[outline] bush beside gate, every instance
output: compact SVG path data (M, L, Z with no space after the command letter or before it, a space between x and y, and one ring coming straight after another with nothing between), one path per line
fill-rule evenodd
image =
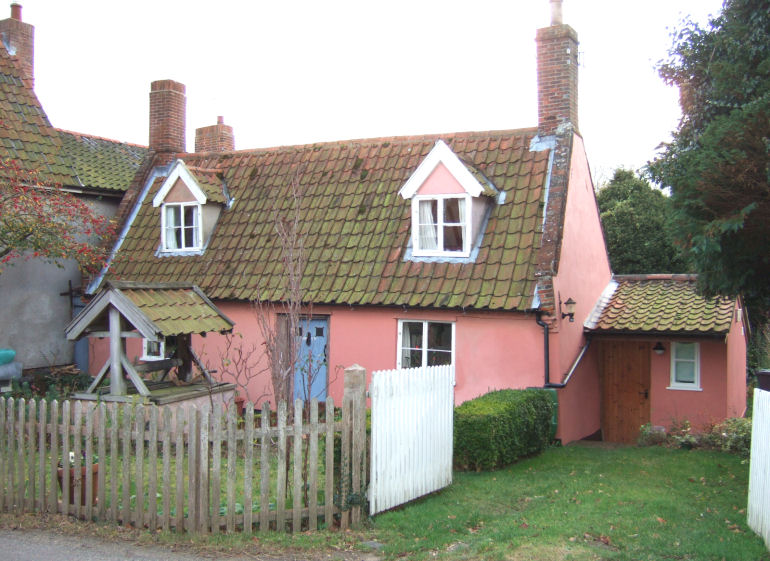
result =
M462 404L455 409L454 428L454 464L456 469L481 471L499 468L512 463L518 459L540 452L548 445L551 438L551 423L553 412L553 400L545 390L501 390L492 392Z

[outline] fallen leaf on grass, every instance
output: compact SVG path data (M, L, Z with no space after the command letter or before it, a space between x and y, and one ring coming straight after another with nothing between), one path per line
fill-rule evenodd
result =
M666 524L667 522L666 520L661 517L656 517L656 520L661 524Z

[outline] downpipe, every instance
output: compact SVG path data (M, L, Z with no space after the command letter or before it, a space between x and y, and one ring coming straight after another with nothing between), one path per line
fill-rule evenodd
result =
M567 385L564 383L550 383L550 364L549 341L549 325L541 319L543 314L541 311L536 311L536 323L543 328L544 340L543 346L544 350L544 388L554 388L556 389L563 388Z

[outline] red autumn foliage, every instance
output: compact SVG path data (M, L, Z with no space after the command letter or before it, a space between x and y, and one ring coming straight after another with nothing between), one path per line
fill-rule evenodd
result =
M62 266L66 260L76 260L81 270L86 273L93 273L99 270L105 262L109 249L103 241L111 238L115 231L115 225L109 218L98 214L86 201L63 189L57 184L46 183L37 172L24 169L14 160L0 160L0 274L4 266L12 264L17 260L37 258Z

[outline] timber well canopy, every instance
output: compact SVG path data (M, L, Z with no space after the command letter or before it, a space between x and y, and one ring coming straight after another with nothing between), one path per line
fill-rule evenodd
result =
M96 399L98 387L110 372L109 395L99 395L101 399L122 400L128 394L123 372L140 396L151 398L151 391L139 373L164 370L164 377L173 369L177 368L176 385L190 384L193 362L197 365L210 387L217 386L191 347L191 334L223 333L232 331L234 323L215 306L196 285L181 283L160 283L152 284L110 281L65 329L66 339L75 340L85 336L109 338L110 356L86 392L76 397ZM132 364L126 356L125 343L126 338L143 338L151 342L169 341L174 351L172 356L143 364Z

